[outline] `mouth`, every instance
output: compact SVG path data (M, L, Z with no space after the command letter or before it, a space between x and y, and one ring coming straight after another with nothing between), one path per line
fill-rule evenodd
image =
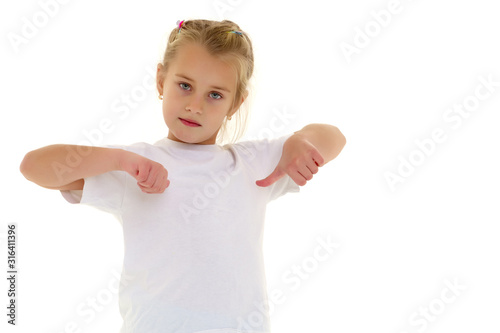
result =
M193 127L197 127L202 126L193 120L180 118L179 118L182 123L187 126Z

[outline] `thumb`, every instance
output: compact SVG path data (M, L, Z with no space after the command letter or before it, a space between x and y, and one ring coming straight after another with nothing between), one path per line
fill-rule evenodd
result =
M286 173L283 171L277 166L273 172L268 176L264 179L263 179L256 181L256 183L258 186L265 187L272 185L274 183L284 176Z

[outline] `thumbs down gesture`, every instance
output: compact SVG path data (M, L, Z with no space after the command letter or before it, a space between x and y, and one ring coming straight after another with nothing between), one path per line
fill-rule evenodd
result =
M312 176L317 173L319 168L326 162L319 151L305 136L301 135L296 132L296 133L286 140L283 146L281 158L273 172L263 179L256 181L257 186L266 187L271 185L283 177L288 174L297 185L303 186L314 177Z

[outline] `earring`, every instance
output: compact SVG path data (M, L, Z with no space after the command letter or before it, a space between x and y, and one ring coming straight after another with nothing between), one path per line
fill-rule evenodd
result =
M161 100L163 100L163 95L159 94L161 95L158 95L158 98Z
M230 116L226 118L228 119L226 120L231 120L231 116Z

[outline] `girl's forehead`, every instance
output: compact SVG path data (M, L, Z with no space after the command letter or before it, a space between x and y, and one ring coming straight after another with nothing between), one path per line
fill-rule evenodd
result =
M222 86L230 88L236 85L237 74L233 65L222 59L209 53L204 46L196 43L189 43L180 47L173 61L169 67L171 74L175 76L182 75L200 83L208 83L209 85Z

